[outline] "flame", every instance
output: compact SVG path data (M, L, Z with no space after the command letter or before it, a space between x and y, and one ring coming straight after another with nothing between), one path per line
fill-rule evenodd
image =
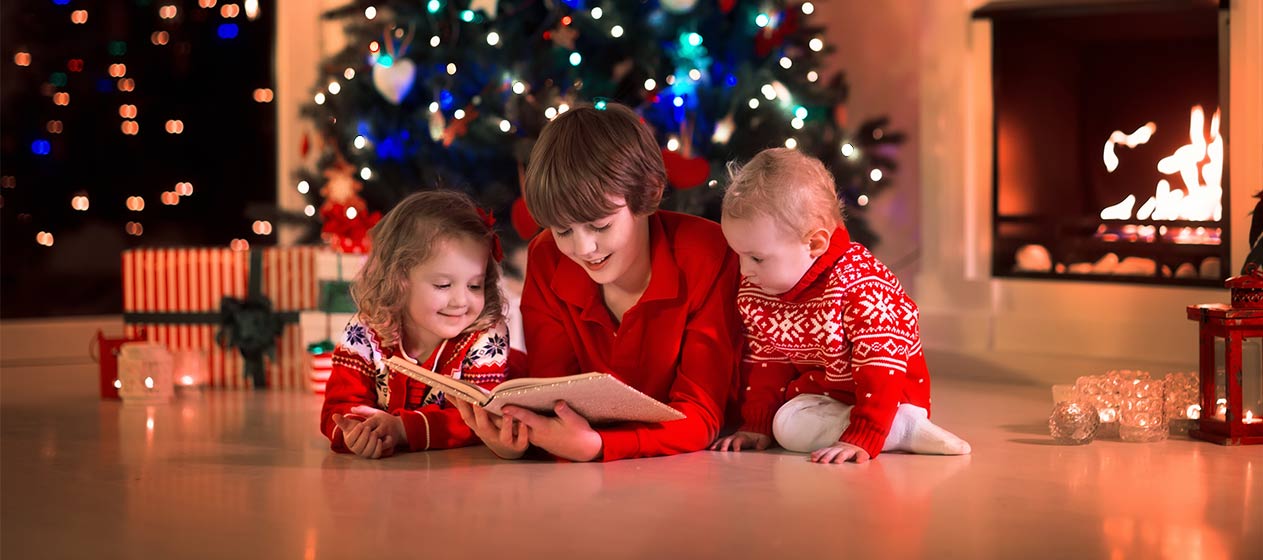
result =
M1103 159L1107 169L1111 173L1118 167L1119 161L1114 152L1114 146L1117 144L1124 144L1129 148L1133 148L1138 145L1146 143L1151 137L1156 130L1156 124L1150 121L1129 135L1118 130L1115 130L1107 141L1104 148Z
M1220 112L1217 108L1211 119L1208 136L1205 132L1205 117L1203 108L1199 104L1190 110L1189 142L1158 162L1157 170L1164 175L1179 175L1186 190L1172 189L1169 181L1165 179L1158 180L1154 195L1145 202L1136 213L1137 219L1169 221L1181 220L1200 221L1220 221L1222 216L1222 179L1224 148L1223 140L1219 133ZM1110 173L1117 168L1118 160L1113 151L1114 144L1124 144L1130 147L1146 142L1157 129L1152 123L1148 123L1129 135L1115 130L1106 144L1103 162ZM1129 219L1137 198L1129 194L1126 199L1101 211L1101 219Z

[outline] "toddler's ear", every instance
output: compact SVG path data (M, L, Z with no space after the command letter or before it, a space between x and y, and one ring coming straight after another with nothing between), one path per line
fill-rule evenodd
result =
M810 257L815 258L821 256L828 250L831 238L831 231L824 228L820 228L809 233L807 241Z

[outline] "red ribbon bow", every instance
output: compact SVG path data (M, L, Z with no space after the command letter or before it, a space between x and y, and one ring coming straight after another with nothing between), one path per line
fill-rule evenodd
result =
M497 263L503 261L503 250L499 236L494 231L494 225L496 221L491 211L485 210L481 208L476 209L483 222L492 232L491 241L491 255Z

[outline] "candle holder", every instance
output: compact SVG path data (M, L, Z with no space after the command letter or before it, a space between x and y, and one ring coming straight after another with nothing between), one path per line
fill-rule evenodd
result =
M118 361L120 386L119 394L125 405L167 403L173 395L173 359L171 354L163 345L152 342L132 342L123 344L120 349Z
M1135 442L1151 442L1165 440L1168 436L1168 426L1164 408L1165 400L1164 391L1165 383L1161 380L1152 380L1147 375L1121 379L1120 387L1119 437L1124 441Z
M1192 437L1225 445L1247 445L1263 443L1263 388L1263 268L1252 262L1241 275L1227 280L1226 285L1231 291L1231 305L1215 304L1194 305L1187 308L1187 317L1199 323L1199 376L1201 407L1197 428L1189 432Z

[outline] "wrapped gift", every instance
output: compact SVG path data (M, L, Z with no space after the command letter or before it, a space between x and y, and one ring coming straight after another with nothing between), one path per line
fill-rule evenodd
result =
M307 353L298 321L299 311L316 308L320 290L316 278L316 255L323 250L318 247L259 248L248 252L219 248L134 249L123 252L124 320L129 336L144 329L149 340L164 344L172 350L205 349L207 356L210 386L228 388L267 387L298 390L308 387Z

